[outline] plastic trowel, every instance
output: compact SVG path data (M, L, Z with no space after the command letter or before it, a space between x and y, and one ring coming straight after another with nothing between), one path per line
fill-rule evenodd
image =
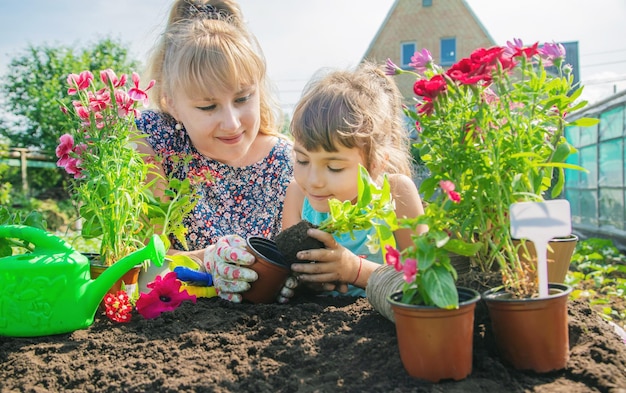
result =
M547 247L550 240L556 237L562 237L571 235L571 215L569 201L562 199L539 202L523 202L515 203L510 206L510 221L511 237L519 239L526 239L533 242L537 255L537 264L539 293L539 297L543 298L548 296L548 279L547 256Z

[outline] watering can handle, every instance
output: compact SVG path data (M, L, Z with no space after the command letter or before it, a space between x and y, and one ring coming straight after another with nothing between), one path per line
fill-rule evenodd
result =
M27 241L35 245L35 248L40 248L52 250L59 252L74 252L74 249L64 240L44 230L30 226L18 225L0 225L0 238L13 238Z

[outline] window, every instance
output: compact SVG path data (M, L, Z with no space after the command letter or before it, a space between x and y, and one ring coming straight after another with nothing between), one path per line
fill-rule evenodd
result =
M570 126L566 128L566 139L579 151L568 158L567 162L586 168L586 173L566 168L565 181L565 198L570 201L573 224L578 231L592 237L611 237L623 242L626 237L626 105L623 100L616 105L596 112L590 112L587 116L600 118L600 124L589 127Z
M441 48L441 64L445 66L454 64L456 61L456 38L447 38L445 39L441 39L440 50Z
M416 43L414 42L409 42L405 43L401 43L401 68L406 69L410 68L409 65L410 62L412 57L416 51Z
M428 7L432 6L432 0L422 0L422 7Z

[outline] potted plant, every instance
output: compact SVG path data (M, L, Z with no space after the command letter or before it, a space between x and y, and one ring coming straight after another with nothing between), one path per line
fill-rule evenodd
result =
M293 226L287 228L277 235L274 241L258 237L254 237L247 239L248 250L255 256L256 262L251 266L259 275L259 279L252 284L250 290L243 294L245 300L260 303L272 302L275 298L289 272L289 268L292 263L303 263L295 256L299 251L324 247L323 243L308 236L307 229L314 227L332 234L351 234L355 231L374 227L377 235L369 240L368 246L374 253L382 248L384 255L386 251L385 246L395 246L395 239L392 232L398 227L388 179L384 176L380 187L373 181L365 167L359 166L357 201L353 204L349 201L329 200L329 217L316 226L304 220ZM267 285L268 289L259 287Z
M416 52L413 61L414 71L403 71L388 61L389 72L394 74L412 72L416 77L414 88L416 103L415 108L407 108L406 114L414 121L418 134L417 146L421 158L430 172L430 177L421 184L420 189L427 201L434 195L436 187L441 181L453 181L461 198L447 213L454 219L455 225L449 229L455 237L478 246L478 251L472 262L484 273L498 268L502 279L502 290L510 298L521 301L536 297L538 287L536 266L521 259L510 233L509 206L515 202L539 201L560 196L564 182L564 168L584 170L565 161L576 151L563 136L567 125L588 126L595 124L598 120L582 118L568 124L565 115L585 107L586 101L578 101L583 87L574 85L571 65L563 64L564 50L561 45L552 43L524 46L521 40L515 40L504 47L480 48L446 70L434 63L428 50ZM513 365L547 372L546 367L537 368L525 364ZM566 308L553 313L559 315L562 331L563 313L567 313ZM566 297L567 290L559 287L553 290ZM562 360L550 369L564 367Z
M424 214L416 218L398 220L400 227L415 229L421 224L429 226L427 232L412 235L413 245L400 252L387 244L386 262L402 274L404 283L401 290L391 293L387 298L393 312L401 359L406 371L413 377L435 382L445 379L462 380L471 373L475 306L481 295L476 290L456 286L457 273L451 262L450 254L469 256L474 255L478 249L477 245L456 238L450 229L457 225L449 211L454 205L460 204L460 197L450 181L441 181L441 190L436 199L426 206ZM368 283L368 297L374 302L379 293L389 293L390 288L376 285L372 276ZM377 288L369 292L369 286Z
M58 158L57 165L64 168L73 177L70 187L70 193L77 205L82 222L81 233L82 238L99 240L98 262L92 261L94 278L106 268L145 244L146 240L157 234L169 249L171 236L175 237L185 248L185 228L182 223L184 217L194 208L196 201L195 184L200 181L213 181L212 175L198 173L185 180L163 179L164 188L158 198L150 191L159 179L155 165L138 152L135 145L140 137L137 133L135 123L139 105L147 105L146 91L153 87L154 81L150 82L145 89L141 90L139 76L134 72L130 79L125 74L118 77L112 69L101 71L99 80L89 71L68 75L68 95L77 97L70 108L62 106L61 110L76 121L76 129L61 136L56 152ZM132 297L137 297L136 279L141 266L137 266L110 291L114 293L122 286L133 283L127 290ZM178 160L180 165L186 165L189 160L182 157Z

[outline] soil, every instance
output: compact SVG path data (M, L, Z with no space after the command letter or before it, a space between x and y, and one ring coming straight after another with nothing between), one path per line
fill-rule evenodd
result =
M286 262L290 265L293 263L300 263L307 262L297 258L296 255L300 250L306 250L324 248L324 244L316 239L312 238L307 235L307 230L311 228L315 228L318 227L308 221L302 220L297 224L285 229L274 238L277 248L284 257Z
M186 302L177 309L149 321L135 313L128 324L114 323L98 312L94 323L89 328L66 334L32 338L0 337L0 392L7 392L278 392L554 392L558 393L597 392L626 392L626 345L610 325L591 308L587 300L569 300L569 322L570 358L565 369L544 374L514 370L499 357L491 331L486 306L479 301L476 311L472 375L461 381L445 381L433 384L409 377L403 369L398 351L394 324L380 315L365 298L339 297L317 297L309 293L300 295L289 304L235 304L216 298L201 298L196 303Z

